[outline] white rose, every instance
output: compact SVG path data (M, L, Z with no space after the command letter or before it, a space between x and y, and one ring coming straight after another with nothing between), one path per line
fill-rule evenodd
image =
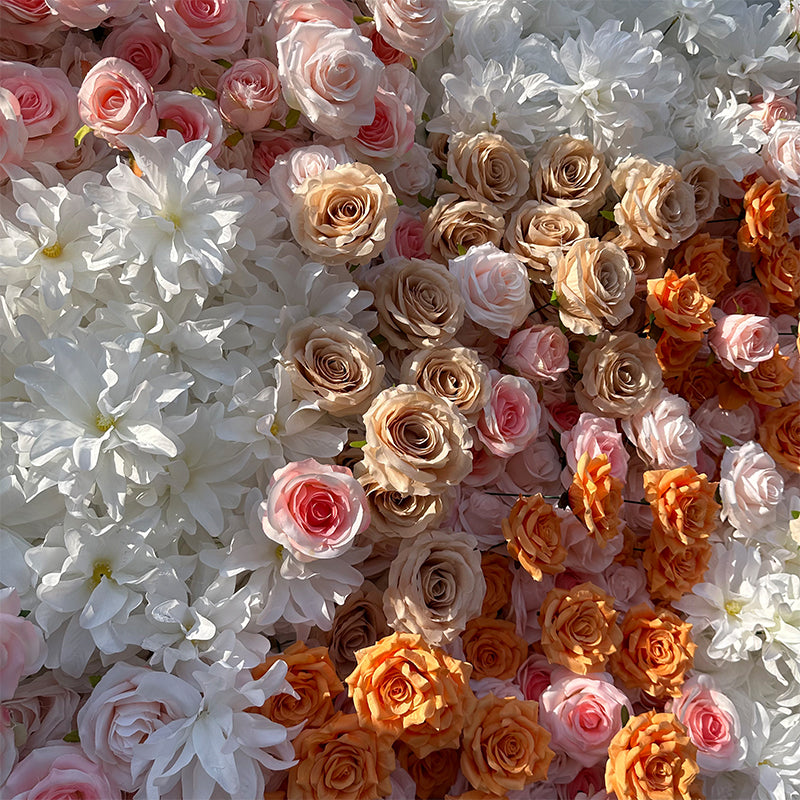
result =
M725 448L722 437L730 438L735 445L740 445L755 438L756 430L756 422L753 410L746 404L735 410L727 410L719 407L717 396L706 400L692 415L692 420L700 431L703 440L703 444L710 454L716 457L720 456Z
M436 180L436 171L429 159L427 148L415 143L412 147L402 158L400 163L388 176L392 186L407 206L417 206L422 207L417 198L419 194L429 198L432 194Z

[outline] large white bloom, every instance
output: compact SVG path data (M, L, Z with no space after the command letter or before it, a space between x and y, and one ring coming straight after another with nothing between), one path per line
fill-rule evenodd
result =
M675 37L686 49L689 54L697 54L701 46L713 45L717 42L724 39L734 31L745 5L743 0L716 0L712 3L695 0L663 0L655 4L646 0L637 4L637 14L647 28L651 28L664 24L673 29Z
M454 59L453 63L461 63L467 54L482 62L492 60L505 64L510 61L519 42L521 30L521 14L519 8L510 0L492 0L469 9L456 23L453 31Z

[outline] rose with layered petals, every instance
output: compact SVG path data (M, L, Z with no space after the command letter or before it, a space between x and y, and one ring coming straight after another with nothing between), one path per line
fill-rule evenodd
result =
M647 306L653 314L655 323L671 335L684 341L699 341L706 331L715 325L710 312L714 301L702 293L696 278L692 273L679 277L674 270L667 270L663 278L648 280Z
M280 82L277 69L271 62L263 58L239 59L219 77L216 88L219 110L223 118L235 128L243 132L256 131L268 125L281 98Z
M527 655L528 647L526 640L516 633L514 622L503 619L487 617L477 617L469 620L461 636L465 659L473 666L473 680L479 680L489 678L500 680L511 680L516 674Z
M796 402L773 410L766 417L759 431L759 441L763 447L779 465L791 472L800 473L800 402Z
M21 608L20 602L16 589L3 587L0 591L0 674L0 701L10 700L14 695L21 678L36 673L43 664L46 651L41 629L23 617L19 616Z
M647 576L649 593L654 600L675 601L691 591L693 587L702 581L712 553L711 545L705 540L700 540L696 543L685 547L677 551L668 546L657 547L653 538L649 536L642 557L642 562Z
M177 130L185 141L205 140L211 142L211 147L208 151L208 157L214 159L220 155L225 138L225 131L217 106L208 99L183 91L172 91L170 92L156 92L154 96L159 123L158 135L166 135L166 130Z
M702 294L712 299L717 298L731 281L730 267L731 261L728 244L724 238L713 238L706 232L696 234L680 246L675 252L673 269L680 276L694 274Z
M503 363L515 370L524 377L532 381L540 380L555 381L563 373L569 369L569 342L561 330L551 325L533 325L514 334L509 341L502 355Z
M368 125L362 125L356 135L346 139L346 145L359 159L375 164L384 172L397 168L401 163L403 156L409 153L414 143L415 125L411 109L397 94L387 91L379 86L375 98L375 117Z
M152 5L160 26L171 38L174 52L192 63L203 59L210 60L225 58L243 47L247 33L246 15L247 7L237 0L152 0Z
M106 57L115 57L128 62L139 70L151 86L158 86L168 77L172 68L170 38L158 26L154 21L145 17L140 17L131 23L114 27L102 43L101 56Z
M511 510L507 519L503 520L502 527L509 552L535 580L541 581L544 574L554 575L564 571L563 562L567 554L561 538L561 519L550 504L546 503L540 493L530 497L520 497Z
M746 314L727 314L717 320L715 328L709 333L708 342L711 348L726 367L744 372L752 372L759 363L769 360L773 355L774 348L778 343L778 333L769 317Z
M0 177L4 174L2 165L18 164L23 158L28 136L26 127L22 118L19 102L14 94L7 89L0 87Z
M617 429L617 423L613 420L586 412L581 414L575 424L568 430L561 433L560 442L566 458L567 466L573 473L577 472L579 459L587 453L592 459L605 454L611 466L611 475L623 481L627 478L629 457L625 447L623 438Z
M574 513L585 525L589 534L601 548L605 548L609 541L618 534L621 522L620 516L623 500L622 495L623 481L612 474L611 465L608 456L604 453L594 457L584 452L579 459L568 493L570 507Z
M461 199L458 194L448 193L437 198L434 205L422 212L421 216L424 226L424 247L439 263L447 263L471 248L490 243L498 247L503 237L504 223L503 212L490 204L483 202Z
M781 180L776 180L769 184L762 176L758 176L753 184L745 193L744 202L745 217L738 232L737 241L740 248L748 252L767 251L777 244L780 239L788 234L788 225L787 214L788 210L786 193L781 191Z
M373 16L377 30L386 41L398 50L418 59L437 48L450 34L444 15L446 5L438 0L367 0L366 4Z
M536 392L530 382L523 378L511 375L504 375L492 369L490 376L492 383L491 393L476 426L476 432L479 439L492 454L502 458L507 458L528 446L538 435L541 418L541 410Z

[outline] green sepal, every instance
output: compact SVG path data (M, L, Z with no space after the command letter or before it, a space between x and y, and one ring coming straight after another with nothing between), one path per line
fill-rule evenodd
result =
M79 147L83 140L92 130L91 126L84 125L77 131L74 137L74 143L76 148Z
M194 86L191 91L191 94L208 99L212 101L216 100L217 94L215 90L207 87Z

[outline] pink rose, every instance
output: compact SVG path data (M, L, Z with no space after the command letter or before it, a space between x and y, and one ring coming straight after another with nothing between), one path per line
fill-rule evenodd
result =
M553 588L555 584L553 576L545 574L542 580L536 582L525 569L517 569L514 573L511 596L514 615L516 633L531 643L538 642L541 638L541 627L539 621L539 610L549 590Z
M263 57L238 60L221 76L217 84L217 101L222 117L232 126L243 132L251 132L266 127L269 123L277 106L282 101L277 67Z
M516 676L516 682L520 687L526 700L539 701L542 693L550 686L551 676L556 667L541 653L533 653L521 665Z
M48 163L55 163L70 156L74 147L74 136L80 125L76 92L61 69L55 68L41 68L21 63L0 61L0 88L4 88L16 97L28 137L24 155L26 161L40 161Z
M368 22L360 25L360 31L363 36L370 40L373 51L383 64L387 66L397 64L410 69L412 65L410 56L395 48L386 41L376 29L374 22Z
M90 30L97 27L110 17L124 17L132 13L140 0L47 0L48 4L63 24L83 30Z
M555 750L560 750L586 767L590 767L607 758L609 742L622 727L621 710L624 706L632 717L633 709L626 695L614 686L612 677L606 673L578 676L566 669L560 668L553 672L551 685L540 696L540 722L552 735L550 746Z
M370 520L369 506L364 490L348 468L321 464L312 458L290 463L273 474L266 499L260 507L264 532L271 540L291 549L299 561L334 558L350 548L354 538L368 527Z
M151 86L159 85L169 74L172 66L171 55L171 41L153 20L142 17L129 24L122 24L114 27L102 44L101 53L103 57L115 57L128 62L138 69Z
M342 144L329 147L322 145L311 145L304 147L299 147L277 157L270 171L270 188L277 197L286 215L290 212L295 193L307 178L318 175L341 164L351 163Z
M418 59L435 49L445 41L450 34L444 16L447 5L443 0L366 0L367 6L373 15L378 32L390 45Z
M429 93L414 72L398 64L386 66L383 74L381 84L383 88L397 95L405 105L410 106L412 118L416 123L420 121L429 97ZM421 148L427 153L427 148Z
M185 141L206 140L213 144L207 155L213 160L220 154L225 138L224 127L216 106L209 100L184 91L172 91L170 92L157 92L154 97L159 122L158 135L166 135L166 130L177 130Z
M118 137L122 135L137 134L144 136L154 136L158 128L158 120L153 93L148 82L139 70L127 62L110 56L101 60L87 74L78 93L80 117L84 124L91 128L95 135L106 140L115 148L125 149Z
M471 449L472 457L472 469L462 482L464 485L477 487L481 488L491 484L500 477L503 471L505 460L496 456L479 443L475 443Z
M492 389L488 405L484 408L478 421L476 430L478 437L488 450L498 457L506 458L521 451L533 441L538 434L541 415L541 410L534 387L525 379L510 375L503 375L493 369L490 373Z
M684 683L680 697L668 702L666 710L671 711L687 728L692 742L698 747L697 764L703 772L716 773L739 769L745 757L744 747L745 739L735 704L726 696L713 688L713 679L707 675L697 675Z
M0 5L0 28L3 38L29 45L43 42L57 29L61 26L61 22L44 0L4 0Z
M597 765L593 767L584 767L579 772L568 784L558 784L558 800L579 800L583 798L587 800L594 800L595 796L599 800L614 800L605 791L604 765Z
M269 14L268 23L274 28L276 40L283 38L295 27L310 22L328 22L336 27L344 29L355 29L354 14L353 8L343 0L275 0Z
M371 50L369 42L352 29L341 29L328 22L309 22L293 27L289 33L277 42L278 65L284 97L289 106L300 110L316 130L337 139L356 136L362 126L370 125L375 116L375 98L384 67Z
M548 404L546 408L549 421L556 432L562 434L574 427L581 415L580 407L573 402L557 402Z
M536 325L519 331L511 337L502 356L502 362L530 380L555 380L559 374L566 372L569 368L569 342L561 330L551 325Z
M174 53L191 62L198 58L212 60L230 57L243 46L246 36L246 14L248 4L237 0L151 0L151 6L155 12L159 24L172 40Z
M778 343L778 334L769 317L750 314L729 314L717 319L715 327L709 332L708 341L711 348L726 367L744 372L751 372L762 362L772 358L775 347Z
M607 569L624 546L624 535L620 533L606 544L606 548L601 548L594 538L587 535L586 527L575 515L570 509L556 509L556 513L562 518L561 533L563 546L568 550L564 563L567 570L578 571L584 573L592 573L594 582L598 580L597 574Z
M521 327L533 307L530 291L530 282L525 268L520 261L490 243L474 246L463 255L449 261L449 270L458 280L465 303L465 310L469 318L501 338L509 337L512 330Z
M15 95L7 89L0 88L0 178L4 173L2 165L18 164L22 161L28 137L27 131L22 117L19 103Z
M581 456L585 453L589 453L591 459L603 454L609 458L612 475L624 481L627 475L628 463L628 456L622 435L618 432L615 420L585 412L581 414L577 422L572 428L561 435L561 444L566 456L568 470L574 473ZM571 476L565 476L566 486L572 480Z
M14 767L5 785L3 797L9 800L71 800L76 797L82 800L121 800L120 790L111 784L98 766L88 759L79 745L75 744L52 743L31 753Z
M520 452L503 462L505 468L503 474L499 476L496 483L499 491L513 494L534 494L538 492L548 495L561 494L560 478L561 466L559 454L548 437L540 437Z
M749 101L753 111L751 116L761 121L764 131L768 134L777 122L783 120L794 120L797 116L797 105L788 97L776 96L773 92L768 92L766 97L758 96Z
M380 165L383 170L394 169L413 146L416 127L409 107L395 94L378 87L375 99L375 112L373 120L368 124L361 127L356 135L346 140L346 145L360 160Z
M429 152L427 148L421 145L414 143L401 159L399 163L387 176L394 190L407 208L416 212L424 208L417 197L421 194L424 198L433 196L436 179L436 171L428 156Z
M424 226L419 216L412 215L401 209L390 239L382 255L386 262L400 257L408 259L418 259L425 260L430 259L430 254L425 250L424 241Z
M605 589L610 596L614 597L614 608L622 614L626 613L632 607L639 604L651 602L647 584L647 577L640 563L628 565L616 562L610 565L604 575Z
M764 155L766 177L772 180L780 179L782 190L800 201L800 121L794 120L779 120L771 129L768 140L762 151Z
M0 787L4 784L6 779L12 770L18 759L17 740L17 728L9 710L6 706L0 705Z
M716 457L721 456L726 446L722 440L722 436L732 440L733 445L741 445L750 440L755 439L757 425L754 413L749 405L744 405L735 410L720 409L718 397L714 396L704 401L701 405L692 415L692 420L700 431L704 447L712 455ZM702 465L699 453L698 455L698 466Z
M4 701L12 698L22 677L33 674L39 670L44 663L46 650L41 630L31 622L19 615L21 609L20 600L16 589L3 587L0 591L0 701Z
M484 550L505 542L502 532L501 521L508 515L509 505L504 498L484 492L479 489L472 489L465 487L461 491L458 504L458 527L475 536L481 549Z
M725 314L752 314L760 316L768 316L770 312L770 304L760 284L756 281L741 283L732 288L727 290L718 298L715 307Z
M265 183L269 178L272 167L278 157L306 144L306 140L300 137L299 131L288 134L271 131L265 131L258 134L265 137L254 143L251 167L252 176L260 182Z

